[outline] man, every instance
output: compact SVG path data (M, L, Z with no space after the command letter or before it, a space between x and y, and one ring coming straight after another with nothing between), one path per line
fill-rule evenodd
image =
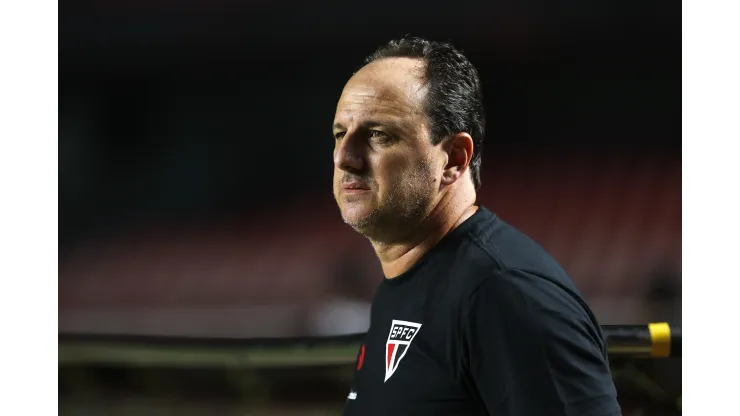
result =
M478 73L466 57L449 45L418 39L404 39L391 42L374 53L347 83L338 102L333 128L335 142L333 191L344 221L369 239L381 263L385 278L374 296L369 330L358 356L354 382L346 402L344 415L578 415L619 415L620 411L609 369L606 348L599 325L568 276L542 248L485 208L476 206L476 191L480 186L481 147L484 135L484 111Z

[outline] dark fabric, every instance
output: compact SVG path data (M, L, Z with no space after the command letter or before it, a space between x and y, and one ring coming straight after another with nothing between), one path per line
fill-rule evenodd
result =
M605 341L597 321L566 273L539 245L482 206L475 214L447 236L417 264L404 274L381 282L373 301L370 329L359 352L354 381L346 402L344 415L477 415L608 416L621 414L610 372Z

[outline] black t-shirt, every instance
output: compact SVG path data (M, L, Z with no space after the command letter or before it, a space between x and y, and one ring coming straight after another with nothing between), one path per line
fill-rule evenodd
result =
M621 414L609 368L605 341L597 321L566 273L538 244L481 206L476 213L449 234L407 272L393 279L385 279L376 292L373 302L370 327L358 354L354 380L343 411L345 416L366 415L436 415L609 416Z

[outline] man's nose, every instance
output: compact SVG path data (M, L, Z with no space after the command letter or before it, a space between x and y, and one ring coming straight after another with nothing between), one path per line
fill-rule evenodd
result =
M361 140L354 135L346 134L336 145L334 155L334 165L341 170L355 173L363 171L365 167L365 153L364 146Z

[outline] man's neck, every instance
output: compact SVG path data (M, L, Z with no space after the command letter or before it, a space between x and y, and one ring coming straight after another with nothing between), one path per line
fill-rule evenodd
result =
M414 239L404 242L388 244L372 242L373 246L380 261L386 279L390 279L398 276L409 270L416 263L450 232L456 228L475 213L478 208L475 204L475 196L471 200L465 201L443 200L435 206L430 214L419 227L418 233L414 233Z

